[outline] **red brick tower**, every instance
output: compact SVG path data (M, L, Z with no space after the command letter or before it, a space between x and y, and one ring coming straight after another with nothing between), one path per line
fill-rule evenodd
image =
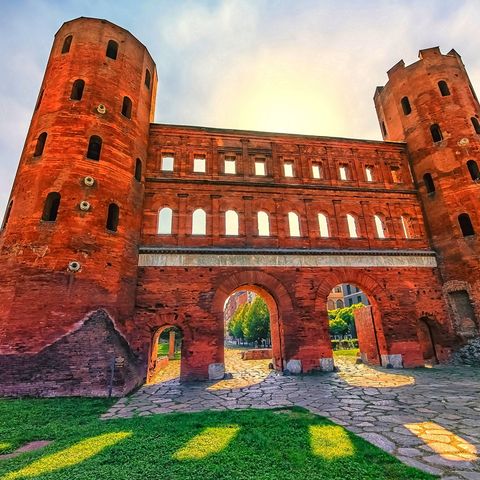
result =
M57 383L65 394L105 394L105 381L113 374L113 389L121 392L128 388L127 383L135 382L135 353L130 351L122 335L128 334L128 322L134 310L138 252L144 193L142 171L147 155L149 124L153 118L156 83L156 67L146 48L127 31L105 20L80 18L65 23L56 34L16 177L0 235L0 299L0 358L7 367L0 381L4 393L8 393L10 380L16 393L42 394L42 384L54 394ZM48 386L51 364L46 359L54 349L56 358L62 358L51 377L64 379ZM25 383L23 391L19 377L22 373Z
M419 51L419 61L406 67L402 60L388 71L389 82L383 87L378 87L374 96L377 113L385 140L405 141L408 147L412 170L422 203L432 245L438 254L440 270L443 280L445 297L451 308L454 329L459 336L467 339L478 334L478 321L480 309L480 267L479 259L480 209L480 125L479 120L480 106L460 56L453 50L445 55L437 47Z

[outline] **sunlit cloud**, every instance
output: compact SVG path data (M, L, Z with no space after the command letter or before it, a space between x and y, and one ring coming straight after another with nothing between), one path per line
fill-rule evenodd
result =
M214 427L207 427L188 441L186 445L174 453L172 457L177 460L200 460L222 451L227 447L236 436L240 430L239 425L228 425L230 426Z

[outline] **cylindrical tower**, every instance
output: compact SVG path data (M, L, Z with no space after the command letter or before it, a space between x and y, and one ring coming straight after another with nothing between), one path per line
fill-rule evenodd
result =
M155 65L146 48L127 31L107 21L83 17L65 23L56 34L25 144L0 235L0 299L0 355L7 355L13 372L15 365L14 358L20 354L36 355L77 331L93 311L104 309L115 325L114 332L125 334L128 320L133 315L135 298L138 241L140 235L144 190L142 170L146 162L150 122L153 118L157 77ZM86 357L97 354L89 351L88 340L84 347ZM93 328L93 336L102 337Z
M462 337L467 338L478 335L480 304L480 246L479 242L480 228L480 106L460 56L454 49L445 55L436 47L420 51L418 61L407 67L402 60L388 71L389 82L383 87L377 87L374 99L383 135L386 140L405 141L408 147L412 169L422 203L432 245L438 254L446 299L451 308L455 331Z

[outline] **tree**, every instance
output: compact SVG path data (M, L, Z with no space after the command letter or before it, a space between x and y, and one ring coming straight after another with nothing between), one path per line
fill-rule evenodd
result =
M364 307L363 303L358 303L351 306L328 311L330 334L335 335L344 335L350 331L354 331L354 313L353 313L355 309Z
M257 296L249 307L243 325L243 332L244 336L248 342L255 342L259 343L260 341L268 338L270 331L270 320L268 307L261 297Z

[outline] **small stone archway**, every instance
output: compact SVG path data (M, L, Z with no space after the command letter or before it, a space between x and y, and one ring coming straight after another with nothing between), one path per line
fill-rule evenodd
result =
M250 290L262 297L268 307L270 315L270 325L272 345L272 352L274 369L278 371L282 371L286 359L285 354L284 329L284 320L293 310L291 298L287 290L281 282L272 275L259 271L247 271L237 272L225 278L217 288L212 303L212 314L223 323L223 307L228 297L234 293L241 290Z
M435 346L436 340L435 336L436 324L435 320L431 317L427 316L422 316L418 321L417 333L424 361L426 365L436 364L439 362L436 345Z
M340 284L351 284L360 288L366 295L371 305L361 314L355 316L356 326L360 349L364 362L378 365L382 364L386 365L391 363L395 366L401 366L401 359L389 354L383 323L381 305L387 305L387 294L377 281L360 270L344 269L339 269L331 272L323 279L317 291L315 306L315 312L317 317L324 326L324 330L328 331L327 298L334 287ZM391 299L388 304L392 304ZM330 343L330 337L327 342Z

